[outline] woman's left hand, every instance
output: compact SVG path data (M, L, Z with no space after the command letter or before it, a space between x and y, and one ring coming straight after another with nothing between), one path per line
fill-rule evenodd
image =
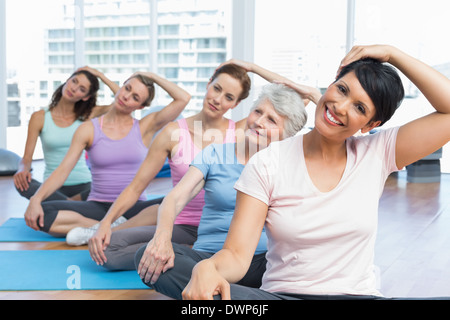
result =
M154 238L149 242L145 250L138 267L138 272L142 280L146 283L154 284L158 279L161 273L163 273L172 268L174 265L175 254L174 253L173 248L170 237L166 237L155 234Z
M89 239L88 244L88 248L92 259L99 265L103 265L108 262L106 256L104 252L110 243L111 235L112 231L111 230L111 225L108 223L100 223L99 227L95 234Z
M338 72L338 75L342 69L342 68L354 62L362 59L369 58L375 59L381 62L390 62L392 52L396 49L392 46L386 45L371 45L369 46L354 46L348 54L344 58L341 62Z

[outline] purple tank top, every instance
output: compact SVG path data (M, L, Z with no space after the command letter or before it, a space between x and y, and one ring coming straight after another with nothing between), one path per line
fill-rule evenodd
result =
M87 150L91 167L92 178L91 191L87 201L114 202L123 190L130 184L148 153L148 149L143 143L138 120L134 119L134 124L127 136L119 140L112 140L103 133L101 126L101 122L102 118L96 118L92 120L94 127L94 139L91 147ZM140 200L145 200L144 195L141 195Z
M192 140L187 123L185 119L181 119L177 121L180 128L180 132L177 152L173 155L169 161L169 163L171 170L172 182L174 186L178 183L188 170L191 163L196 156L201 150L196 146ZM189 202L176 218L175 224L181 224L195 226L199 226L203 208L205 204L204 199L204 190L202 189L198 195ZM235 143L235 123L231 119L229 122L229 127L223 140L224 143Z

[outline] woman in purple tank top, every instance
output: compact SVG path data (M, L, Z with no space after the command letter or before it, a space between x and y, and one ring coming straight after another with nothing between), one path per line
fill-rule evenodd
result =
M35 230L40 230L58 236L64 236L72 229L76 227L91 227L104 217L109 208L120 193L130 182L144 159L154 134L169 122L178 117L190 100L190 95L185 91L173 83L153 73L136 73L124 83L117 93L109 111L100 118L93 119L82 124L75 133L70 147L63 161L43 184L31 199L25 214L25 218L27 225ZM88 151L90 158L92 174L92 187L88 201L43 201L63 184L68 175L84 150ZM151 113L140 120L134 119L132 113L149 105L155 96L155 83L168 93L174 100L161 111ZM143 209L141 208L135 208L125 215L127 219Z
M91 256L96 263L102 265L111 270L128 270L135 269L134 260L135 252L143 245L147 244L153 237L156 227L157 215L159 204L147 208L132 219L115 228L112 233L111 223L120 217L131 207L135 204L139 196L159 171L168 157L171 168L173 181L175 185L187 171L191 162L197 153L212 143L234 142L235 133L243 131L246 123L246 118L234 124L224 117L225 113L234 108L249 95L251 84L248 72L252 72L271 82L275 80L286 80L282 77L258 66L235 60L220 65L208 84L201 112L189 118L169 124L157 137L152 144L146 159L131 183L121 194L100 224L99 230L75 230L84 241L89 241L89 248ZM204 203L203 196L204 192L200 192L195 198L190 200L190 209L180 213L175 222L171 238L173 242L190 245L194 243L197 237L197 231Z

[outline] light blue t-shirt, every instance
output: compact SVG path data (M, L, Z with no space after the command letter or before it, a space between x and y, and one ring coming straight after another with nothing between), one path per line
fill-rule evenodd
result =
M229 229L234 212L237 193L234 186L240 176L244 166L238 162L235 152L235 143L230 143L226 144L213 144L202 150L194 160L191 165L199 169L203 174L205 182L204 188L205 192L205 204L199 226L197 240L194 244L193 249L195 250L214 253L222 249L224 243ZM266 253L267 249L267 239L264 229L255 253L256 254Z

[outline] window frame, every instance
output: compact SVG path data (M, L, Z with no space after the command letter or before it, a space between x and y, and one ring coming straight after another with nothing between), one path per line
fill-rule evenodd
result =
M232 32L231 57L250 61L253 60L254 42L255 0L233 0L232 5ZM6 1L0 1L0 64L0 148L7 148L7 143L8 113L6 83L7 79L6 54ZM75 39L74 58L76 67L80 67L86 65L86 58L85 54L86 50L84 20L84 0L74 0L75 12ZM158 23L157 25L158 15L157 11L158 5L157 0L148 0L150 7L151 33L150 56L151 71L157 72L158 46ZM231 114L233 119L240 119L247 114L250 107L243 103L243 107Z

